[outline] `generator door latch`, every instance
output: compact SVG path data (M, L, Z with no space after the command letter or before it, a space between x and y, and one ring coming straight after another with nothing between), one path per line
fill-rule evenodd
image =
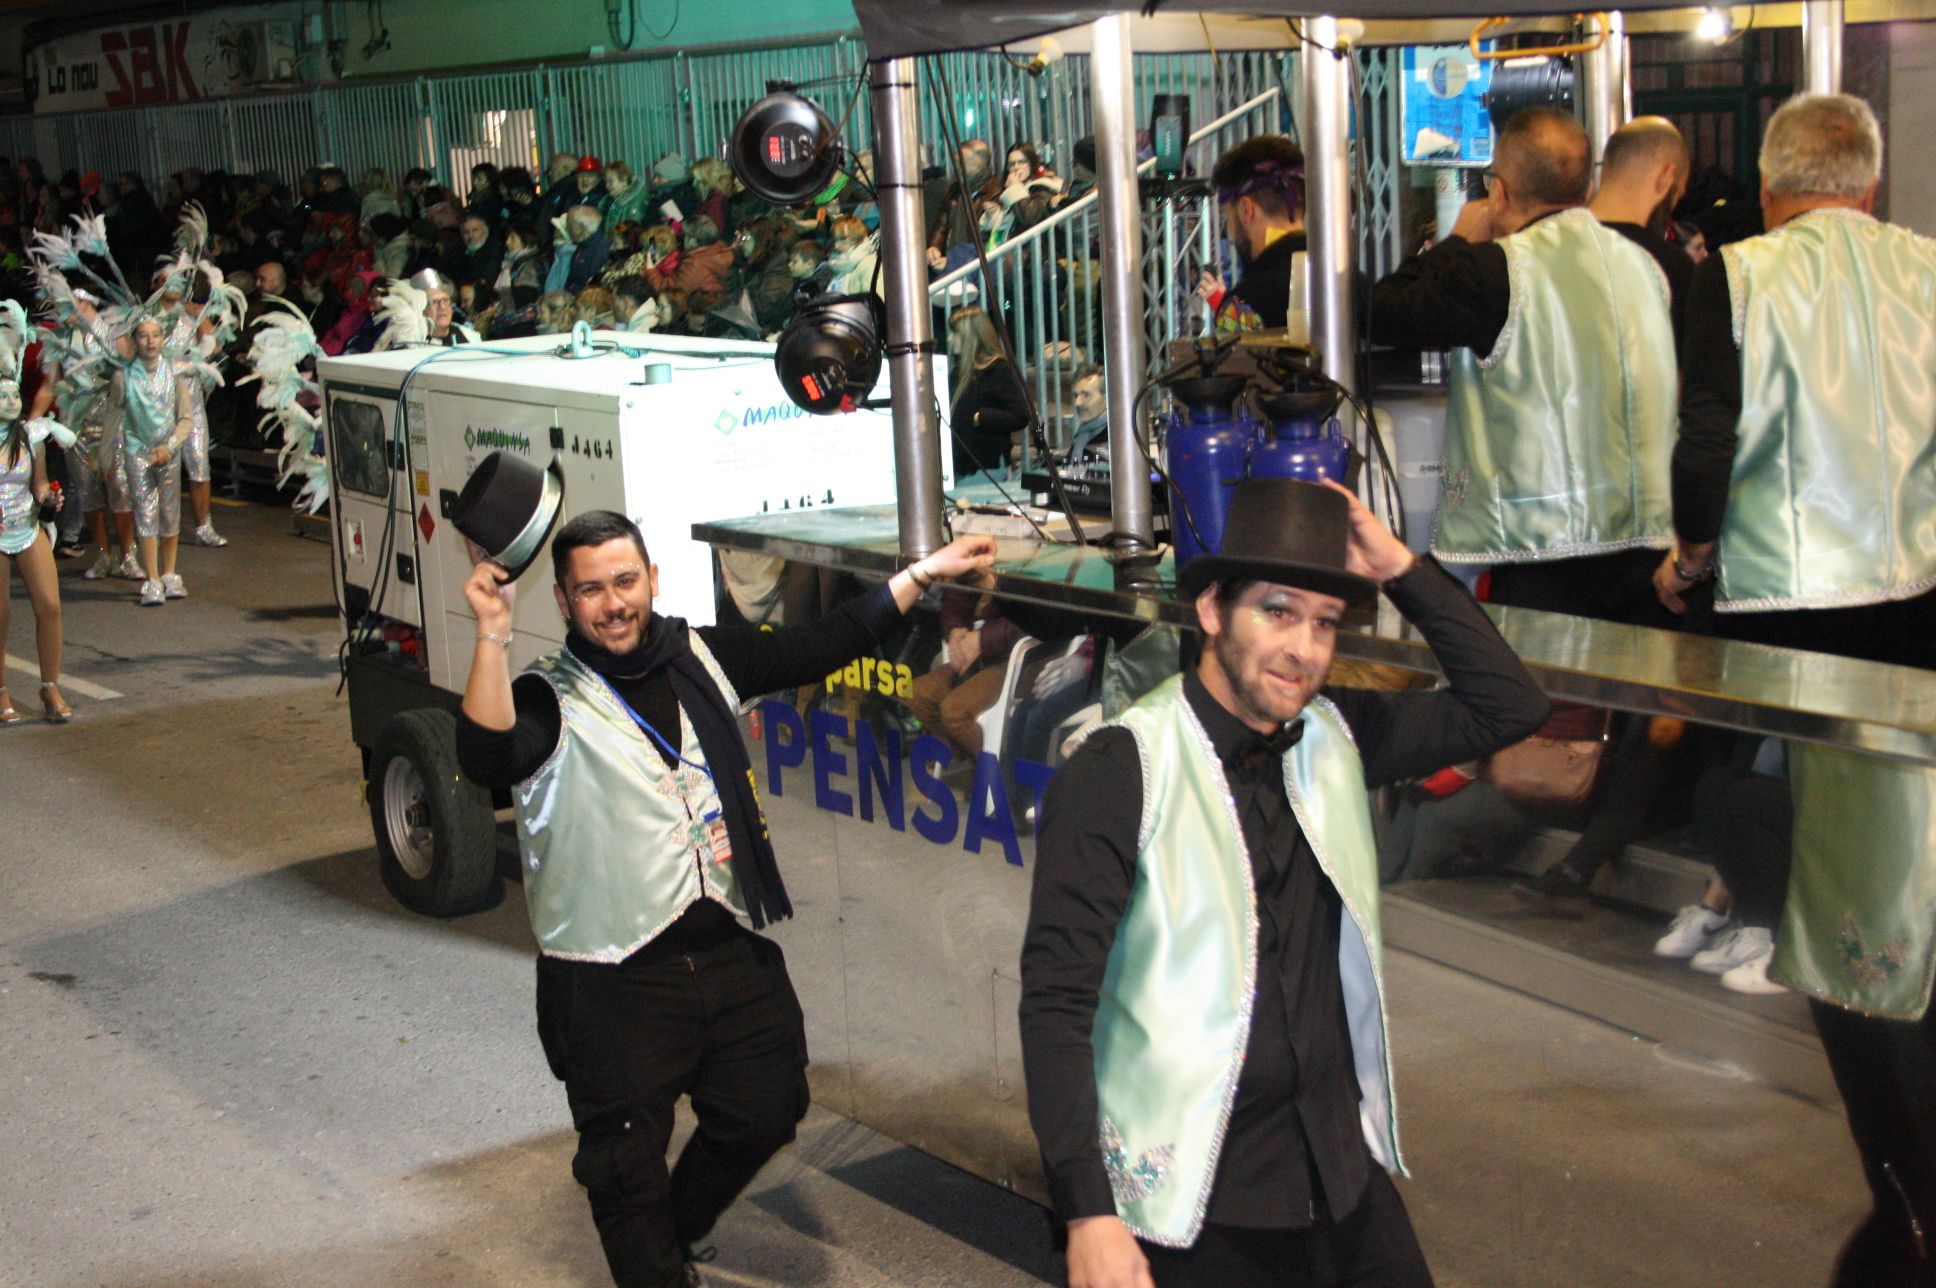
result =
M416 583L415 561L410 555L398 554L397 559L397 575L400 582L411 585Z
M441 489L439 495L441 516L446 519L452 519L459 493L451 489Z
M565 444L565 437L563 427L554 425L550 430L550 445L556 451L563 451Z

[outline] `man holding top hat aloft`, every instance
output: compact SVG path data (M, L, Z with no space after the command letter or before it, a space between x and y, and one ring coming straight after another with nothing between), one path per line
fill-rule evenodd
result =
M557 605L567 622L567 643L512 678L508 662L515 594L503 565L481 560L465 587L478 638L457 732L460 766L479 785L512 789L528 910L539 945L536 1012L547 1059L565 1087L580 1141L572 1172L585 1187L614 1280L622 1288L660 1288L699 1283L691 1249L771 1155L789 1142L808 1105L803 1017L777 945L749 930L792 915L736 722L740 697L813 683L879 643L931 583L991 565L993 539L967 536L916 562L880 588L808 627L697 627L652 612L658 577L638 528L622 514L592 510L566 522L551 540ZM699 1124L670 1174L665 1161L676 1099L688 1094ZM488 544L515 567L531 553L515 538L550 521L520 514L496 526L512 541ZM554 490L526 479L520 504L556 505Z
M1030 1109L1057 1214L1067 1222L1070 1288L1366 1284L1410 1288L1432 1280L1388 1171L1400 1169L1381 959L1377 867L1366 789L1475 758L1532 732L1549 703L1464 589L1428 558L1415 559L1352 494L1334 486L1254 479L1237 485L1221 553L1195 557L1180 571L1180 591L1193 604L1205 646L1194 669L1164 682L1086 740L1047 792L1022 969L1021 1031ZM1449 683L1437 691L1376 692L1323 687L1346 608L1374 602L1380 586L1428 641Z

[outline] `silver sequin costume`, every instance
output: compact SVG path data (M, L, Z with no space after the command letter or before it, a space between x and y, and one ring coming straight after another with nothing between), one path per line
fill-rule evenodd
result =
M180 451L183 471L191 483L207 483L211 479L209 458L210 434L204 390L198 378L194 383L193 429ZM174 358L189 358L195 355L200 318L183 310L175 317L164 343L164 352Z
M124 454L124 471L138 537L178 537L180 525L181 479L181 446L187 436L178 419L179 380L195 378L187 364L160 359L152 370L138 359L116 376L122 391ZM166 464L154 465L149 456L157 446L167 446L171 453Z

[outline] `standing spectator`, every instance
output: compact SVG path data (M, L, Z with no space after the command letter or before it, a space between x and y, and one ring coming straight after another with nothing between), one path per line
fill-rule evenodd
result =
M1004 354L994 324L980 307L968 306L954 310L949 322L950 358L954 379L950 424L954 445L954 466L957 484L982 471L997 477L1005 475L1014 435L1025 429L1031 417L1027 392L1013 362Z
M461 243L442 263L439 271L459 286L470 283L494 283L503 265L506 247L495 235L487 217L473 208L464 218L459 228Z
M791 239L789 233L777 219L761 218L749 223L735 234L733 250L738 265L740 286L747 292L760 333L769 335L783 327L793 311L794 280L789 270L788 253Z
M497 276L492 284L500 300L506 307L519 309L528 308L543 291L547 267L544 255L544 246L536 227L529 223L520 221L511 223L505 234L504 251Z
M609 196L609 203L605 212L607 225L614 228L623 223L644 223L648 217L646 213L649 194L648 185L634 174L630 166L622 160L612 162L604 170L604 183Z
M500 228L507 218L506 202L499 184L499 172L492 163L481 162L471 168L471 187L465 208L466 214L480 215L492 230Z
M660 258L647 264L643 274L656 290L662 293L668 289L717 295L724 290L733 266L734 250L719 241L719 229L708 215L695 215L685 223L682 245L668 226L658 226L646 231L645 241Z
M360 195L351 190L346 172L338 166L330 165L320 169L317 174L317 195L312 209L329 214L347 214L353 217L360 217L362 204Z
M645 217L651 221L664 217L661 207L668 201L678 207L680 220L696 212L700 197L691 179L690 168L684 155L669 151L654 164L648 201L652 214Z
M416 252L415 240L409 224L397 214L379 214L372 222L371 231L376 244L372 267L384 278L400 279L406 276Z
M399 213L408 224L425 216L425 194L434 177L428 169L412 168L405 173L401 182L398 197Z
M400 214L400 207L394 186L387 171L379 167L369 167L364 173L358 188L361 198L359 214L359 225L367 232L376 216L382 214Z
M930 186L928 194L929 213L928 260L931 268L945 273L974 257L982 202L999 202L1003 185L1000 177L992 172L992 149L986 140L971 139L962 144L957 154L960 177L946 177Z
M590 206L576 206L563 219L562 238L554 243L554 260L546 279L546 290L561 290L574 295L593 281L610 256L610 246L598 210Z
M299 301L313 333L319 337L329 334L345 313L345 307L341 296L328 271L320 266L304 269L299 289Z
M319 344L325 354L335 356L350 351L349 345L372 320L372 293L379 278L374 271L352 273L344 288L339 316L326 333L319 332Z
M830 230L833 245L827 261L833 275L830 289L842 294L878 293L878 285L875 280L878 261L878 234L870 233L862 220L853 216L843 216L832 223Z
M515 222L519 220L536 221L538 196L536 182L527 167L506 167L497 174L497 186L503 198L506 220Z
M111 254L130 282L145 281L156 258L167 250L171 235L140 175L132 171L122 172L117 181L118 195L106 212L106 228Z
M566 152L555 152L547 164L545 196L542 203L544 216L547 220L559 218L577 203L578 192L575 177L579 162L578 155Z

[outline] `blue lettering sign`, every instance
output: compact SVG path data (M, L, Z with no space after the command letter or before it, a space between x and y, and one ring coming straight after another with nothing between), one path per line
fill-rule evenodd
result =
M829 744L830 734L845 740L848 734L847 719L817 708L810 714L812 768L816 808L852 817L854 811L852 795L834 790L830 780L834 777L845 777L847 773L847 760L845 755L832 749Z
M941 781L938 772L952 762L953 752L943 741L933 735L923 734L912 744L911 771L916 788L935 806L935 813L931 816L925 807L916 811L913 820L915 830L934 845L948 845L954 838L958 823L957 803L951 789Z
M865 720L852 725L853 761L851 776L847 753L835 745L851 737L847 718L818 710L805 721L791 704L769 699L760 704L765 733L767 788L776 797L783 796L785 771L805 768L812 775L816 808L850 817L856 814L856 795L840 789L849 778L858 782L858 813L862 821L874 822L878 811L892 830L905 831L909 823L923 839L937 846L952 846L958 839L966 853L981 854L984 843L998 844L1007 863L1022 867L1024 860L1015 827L1006 773L1013 772L1015 786L1039 807L1055 770L1033 761L1015 759L1006 769L996 755L984 751L975 759L972 786L964 803L940 776L956 757L945 741L925 733L904 750L902 733L892 727L879 736ZM910 776L918 807L909 818L907 783Z

